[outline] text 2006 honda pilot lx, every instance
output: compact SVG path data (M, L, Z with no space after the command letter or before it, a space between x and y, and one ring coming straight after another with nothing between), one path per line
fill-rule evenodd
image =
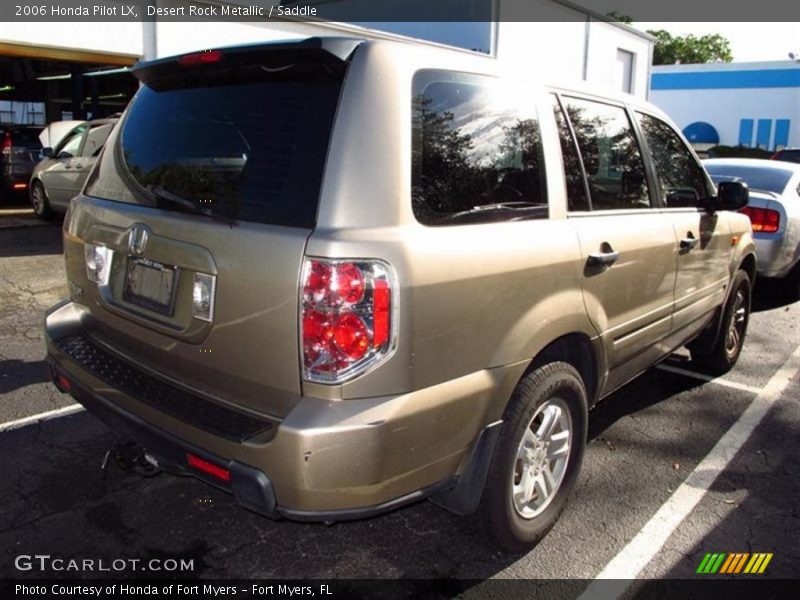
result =
M64 248L70 297L46 316L47 345L55 382L165 469L185 471L232 492L241 505L269 516L328 521L367 517L425 497L459 514L479 513L491 538L503 549L518 550L538 541L556 521L576 480L586 442L589 407L685 343L708 369L722 373L737 361L747 325L756 260L747 217L730 211L747 203L747 189L734 182L715 188L672 124L656 109L631 97L602 97L585 91L541 86L498 74L496 61L469 53L398 43L337 38L220 49L139 64L133 71L143 84L109 141L82 194L74 199L64 225Z

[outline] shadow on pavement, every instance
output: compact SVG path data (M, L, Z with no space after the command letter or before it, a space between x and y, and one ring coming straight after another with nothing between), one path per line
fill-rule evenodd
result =
M789 308L790 305L798 301L798 290L788 280L782 279L757 279L753 292L752 312L761 312L783 307Z
M483 542L475 519L458 517L425 502L374 519L333 525L274 522L240 508L229 495L190 478L164 475L146 479L114 469L104 476L98 468L105 451L113 446L115 436L90 414L81 413L3 433L0 437L0 456L14 456L14 460L0 462L0 480L5 482L0 515L0 557L0 565L13 565L12 554L44 552L65 556L81 555L192 558L196 562L191 577L424 578L486 579L521 561L546 561L549 538L542 543L540 555L503 555ZM599 405L592 415L590 437L598 438L621 418L658 404L676 394L694 389L700 383L652 371ZM619 498L605 497L605 468L593 473L592 488L583 492L595 496L590 505L577 506L567 521L581 518L582 510L596 511L599 501L619 503ZM680 410L690 411L700 419L717 420L730 416L722 404L695 405L683 401ZM665 464L672 447L662 438L650 437L637 443L638 451L648 447ZM700 432L691 431L680 442L688 447L714 443ZM606 455L634 460L624 451ZM561 521L562 535L575 525ZM631 498L643 490L628 487ZM683 476L667 467L675 479Z
M0 226L0 257L12 257L46 255L59 255L63 253L62 238L62 233L59 220L43 226L19 227L4 229Z
M50 381L50 377L47 363L43 360L32 362L28 362L16 359L0 360L0 395L6 394L18 389L34 384L42 383Z
M796 541L800 538L800 496L797 491L800 478L800 446L796 442L800 437L800 421L797 417L800 406L800 385L796 377L786 393L771 410L730 464L715 480L706 496L681 527L680 535L667 543L661 557L674 558L676 564L665 573L651 573L647 575L678 579L718 578L767 581L777 579L792 579L796 585L800 569L800 552ZM763 575L732 574L697 575L696 571L706 553L774 553ZM714 526L704 525L710 520ZM775 440L784 441L776 445Z

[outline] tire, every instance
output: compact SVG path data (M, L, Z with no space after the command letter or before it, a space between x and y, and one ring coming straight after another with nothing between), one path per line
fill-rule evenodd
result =
M715 375L721 375L731 370L739 358L746 334L750 314L752 299L752 292L750 279L746 272L738 270L731 283L731 292L721 316L721 321L718 335L712 347L706 350L690 349L692 360L702 369Z
M30 196L31 202L35 215L40 219L46 221L52 220L54 215L52 210L44 187L40 181L34 181L31 187Z
M568 497L577 480L586 444L588 415L587 393L581 377L574 367L564 362L554 362L539 367L524 377L516 387L504 416L504 422L490 466L478 513L483 534L501 551L515 553L529 550L549 532L566 506ZM543 434L550 419L554 423L549 436ZM547 453L559 453L566 447L566 454L549 458ZM549 473L552 485L548 485L545 470Z

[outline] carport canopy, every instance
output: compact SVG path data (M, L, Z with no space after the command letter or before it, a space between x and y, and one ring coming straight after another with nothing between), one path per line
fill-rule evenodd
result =
M44 124L70 117L74 119L98 118L122 111L138 87L136 80L127 72L127 68L136 62L137 56L76 49L29 45L2 42L0 46L0 101L13 101L27 103L43 103L45 108Z

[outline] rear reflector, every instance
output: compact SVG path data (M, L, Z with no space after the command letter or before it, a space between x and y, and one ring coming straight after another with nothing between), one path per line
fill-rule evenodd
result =
M207 64L219 62L222 59L223 55L222 51L218 50L209 50L196 53L188 54L180 57L177 62L181 65L186 66L194 66L203 64Z
M26 189L27 187L27 183L15 183L12 185L13 189Z
M213 476L225 482L230 482L231 476L229 470L218 466L190 453L187 453L187 461L189 466L197 470Z

